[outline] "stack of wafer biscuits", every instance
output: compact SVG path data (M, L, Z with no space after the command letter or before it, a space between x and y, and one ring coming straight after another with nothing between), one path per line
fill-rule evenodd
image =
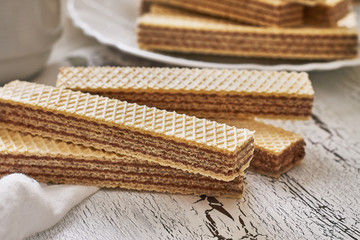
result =
M218 119L214 118L214 120L225 123L232 126L246 128L250 130L255 130L254 138L255 142L254 158L251 162L249 169L258 173L276 178L280 177L281 174L286 172L296 165L300 163L303 159L305 155L305 142L303 137L299 134L289 131L284 130L284 129L267 124L251 119Z
M137 35L138 46L143 49L150 50L176 52L251 57L314 60L323 60L356 58L358 50L356 20L351 14L347 16L350 11L351 0L328 0L313 6L301 6L297 4L280 1L281 5L298 7L296 15L294 10L284 10L286 14L279 17L275 10L263 9L258 1L238 1L239 8L227 1L222 1L221 4L229 4L227 11L217 5L219 1L203 0L204 4L193 3L189 1L165 0L146 0L150 2L160 2L167 5L151 4L148 12L139 17ZM241 18L243 23L228 20L231 14L236 15ZM252 9L251 4L258 6L262 11L255 9L252 18L248 17L252 11L246 8ZM245 10L249 14L236 14L235 11ZM340 19L347 19L345 25L338 24ZM279 1L265 1L275 6ZM273 14L264 14L263 11L273 12ZM225 19L214 17L215 14ZM221 10L225 12L220 15ZM241 6L245 4L247 8ZM272 19L262 19L266 17ZM288 27L290 25L297 27Z
M221 180L229 181L242 174L252 157L253 145L253 133L245 129L240 129L216 122L157 109L99 96L27 82L13 81L0 89L0 124L10 128L14 127L23 131L86 146L126 155L134 156L164 165L215 178Z
M112 97L131 102L145 103L151 106L183 112L188 114L210 118L219 122L224 122L233 126L255 130L255 148L254 157L250 165L250 169L269 176L277 177L288 170L303 159L305 153L304 148L305 144L303 136L250 119L240 119L240 117L261 116L281 118L303 119L310 116L314 93L307 73L297 73L235 70L168 68L92 67L69 67L60 69L56 86ZM288 114L278 112L266 115L261 109L271 109L281 103L283 103L280 108L293 113ZM234 113L228 105L236 105L237 109L248 109L248 112ZM297 109L298 115L292 112L291 108ZM301 109L307 108L305 115ZM259 111L250 111L257 107ZM247 108L249 103L254 104Z
M243 190L243 180L244 172L253 157L254 145L253 132L217 122L176 113L81 92L26 82L14 81L0 88L0 111L1 141L0 158L1 165L0 174L4 175L13 172L23 172L40 181L59 183L74 183L110 187L118 187L141 190L152 190L162 192L193 194L208 194L229 197L240 197Z
M303 20L303 13L304 7L300 5L277 0L247 0L249 1L231 0L224 1L206 0L195 1L189 0L145 0L145 3L160 3L181 8L209 14L213 16L225 18L256 25L267 26L297 26L302 24Z
M243 191L243 177L239 176L232 181L227 182L219 180L161 165L129 156L111 153L70 143L13 131L0 127L0 177L12 173L21 172L42 182L48 182L70 184L92 185L102 187L119 187L128 189L187 194L195 194L199 195L204 194L235 198L240 198Z

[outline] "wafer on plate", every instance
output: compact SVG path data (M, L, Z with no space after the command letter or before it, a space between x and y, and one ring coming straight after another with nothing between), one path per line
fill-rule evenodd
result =
M278 177L302 161L305 155L305 142L302 136L293 132L284 130L284 129L277 127L258 121L250 119L239 119L235 120L223 119L212 119L220 122L228 124L232 126L246 128L250 130L255 130L254 141L255 148L254 153L254 157L251 162L249 169L250 170L269 176Z
M140 48L148 50L153 50L171 52L194 53L250 57L276 58L312 60L325 60L354 58L357 56L358 40L358 34L356 28L350 24L355 24L355 19L349 20L348 26L331 28L313 27L284 28L247 26L238 24L228 21L191 13L181 10L152 4L150 12L141 16L138 21L137 41Z
M130 156L120 155L82 146L32 135L9 130L0 127L0 177L4 176L11 173L23 173L41 182L46 182L70 184L87 185L112 188L117 187L129 189L172 193L206 195L236 198L240 198L243 191L243 177L241 176L230 182L221 181L198 174L194 174L168 167L146 161L142 161Z
M119 67L69 67L59 69L57 86L106 96L126 101L179 112L200 117L212 117L235 118L247 116L253 116L273 118L306 119L310 117L313 104L314 92L307 73L239 70L213 69L163 68Z
M245 1L239 0L224 0L220 1L216 0L199 0L195 1L191 0L145 0L145 3L159 3L199 12L219 17L222 17L238 21L251 24L265 26L297 26L303 24L303 6L278 0L249 0Z
M304 12L304 23L325 26L336 26L337 22L342 19L347 15L348 15L351 10L351 0L327 0L315 6L311 6L305 7Z
M157 109L99 96L33 83L18 81L14 81L0 88L0 125L10 129L14 128L20 131L84 145L124 155L128 155L191 172L200 174L221 180L230 181L241 175L248 166L253 154L253 132L244 129L240 129L216 122Z
M303 5L310 6L314 6L318 4L324 3L327 0L283 0L286 2L293 3L297 3Z

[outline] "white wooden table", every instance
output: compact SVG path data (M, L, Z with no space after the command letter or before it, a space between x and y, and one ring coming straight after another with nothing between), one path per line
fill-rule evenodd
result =
M196 196L188 196L128 191L119 189L113 190L103 189L87 199L69 212L64 219L52 228L28 238L32 240L40 239L231 239L360 239L360 70L360 66L325 72L310 72L316 94L312 120L299 122L283 121L268 121L274 124L303 134L306 140L306 156L303 163L276 180L250 172L246 176L245 192L243 198L238 200ZM97 44L94 40L84 36L67 21L63 38L57 45L48 66L36 81L54 85L59 64L58 60L64 57L66 53L82 46Z

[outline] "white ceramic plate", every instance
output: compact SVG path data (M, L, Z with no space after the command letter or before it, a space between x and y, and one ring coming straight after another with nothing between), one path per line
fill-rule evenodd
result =
M104 1L88 0L69 0L67 6L69 14L75 25L82 29L86 35L95 37L101 43L115 47L127 53L152 60L175 65L194 67L230 68L243 69L277 70L300 71L323 70L335 69L346 66L351 66L360 65L360 55L356 59L325 62L311 62L287 61L285 64L284 60L265 60L261 59L257 60L244 58L194 55L178 54L162 54L143 50L138 48L136 42L136 20L139 13L139 8L140 0L108 0Z

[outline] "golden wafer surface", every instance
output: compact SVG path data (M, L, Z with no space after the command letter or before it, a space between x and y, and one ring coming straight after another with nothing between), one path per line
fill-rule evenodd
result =
M299 141L303 141L305 139L301 135L290 131L285 130L279 127L275 127L269 124L264 123L253 119L239 119L233 120L215 119L219 122L223 122L233 126L241 127L246 128L251 130L255 130L254 139L256 147L264 149L274 155L280 155L293 144Z
M183 68L157 68L135 67L66 67L60 68L57 80L57 87L63 87L81 91L114 92L121 90L131 92L138 91L176 93L207 93L236 95L241 94L281 96L306 97L312 98L314 94L311 82L306 72L287 72L264 71L250 70L242 70Z
M2 102L10 102L26 106L30 105L36 108L51 111L62 113L70 116L74 116L98 122L121 126L128 129L140 131L163 137L223 151L226 152L232 152L242 145L252 137L253 133L245 129L238 129L222 124L216 122L158 109L99 96L39 84L20 81L13 81L0 89L0 97Z
M307 73L235 70L215 69L159 68L99 67L73 68L61 68L58 75L57 86L102 95L109 97L168 110L173 110L178 112L205 118L218 117L237 118L247 116L258 116L270 118L274 117L304 119L310 117L314 93Z

